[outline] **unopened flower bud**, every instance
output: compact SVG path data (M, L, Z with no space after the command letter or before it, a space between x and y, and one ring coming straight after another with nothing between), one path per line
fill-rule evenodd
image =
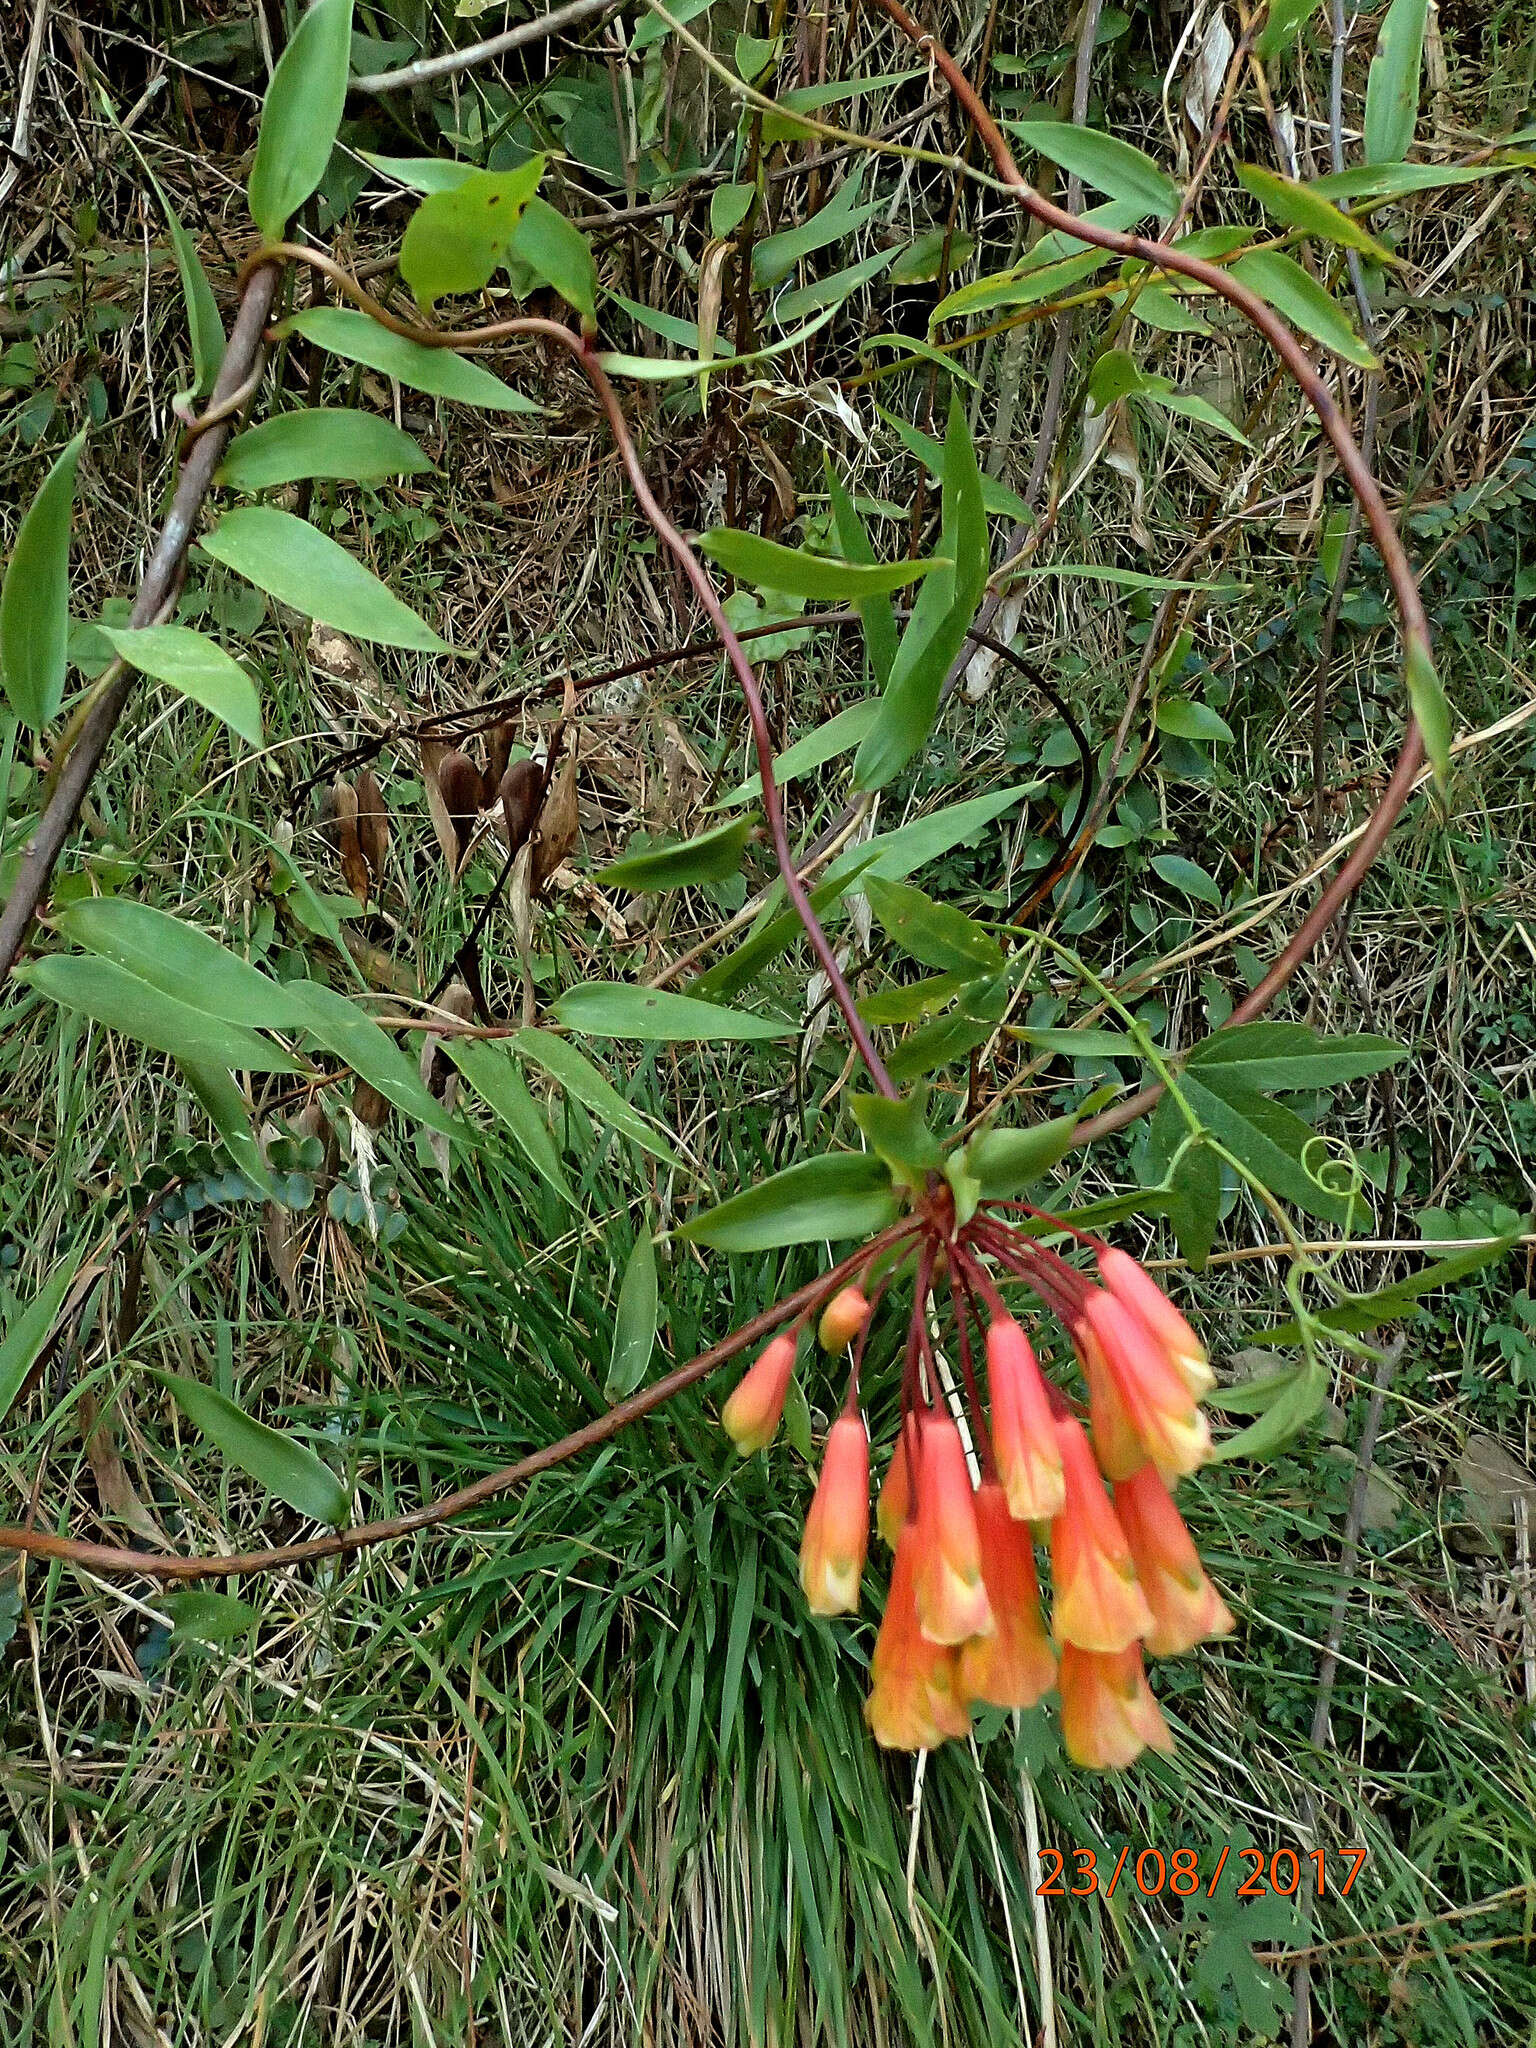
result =
M921 1628L932 1642L953 1644L990 1632L993 1622L983 1574L971 1479L958 1427L948 1415L929 1414L922 1423L917 1495L917 1534L916 1597Z
M860 1582L867 1553L869 1526L869 1449L867 1432L861 1416L845 1413L830 1430L820 1478L806 1522L800 1553L801 1584L812 1613L824 1616L858 1611Z
M818 1327L819 1343L829 1354L845 1352L869 1316L870 1306L860 1287L850 1285L843 1288L830 1300L823 1312Z
M774 1338L742 1378L722 1410L722 1424L743 1457L766 1447L777 1431L785 1403L795 1358L795 1338L786 1332Z

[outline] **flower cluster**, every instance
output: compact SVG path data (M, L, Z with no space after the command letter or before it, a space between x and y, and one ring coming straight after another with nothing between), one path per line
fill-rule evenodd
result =
M877 1528L893 1554L886 1608L873 1652L867 1720L882 1746L916 1751L968 1733L976 1704L1022 1709L1059 1690L1062 1739L1073 1760L1092 1769L1124 1768L1148 1746L1167 1751L1172 1739L1146 1679L1142 1656L1173 1657L1232 1630L1234 1620L1205 1573L1172 1493L1211 1451L1201 1400L1213 1383L1205 1352L1185 1319L1131 1256L1094 1240L1096 1282L1045 1246L984 1208L962 1229L914 1226L908 1242L869 1260L865 1279L883 1263L882 1292L906 1260L915 1274L897 1433L878 1504ZM853 1350L845 1409L830 1430L801 1549L801 1581L811 1611L827 1616L857 1611L869 1539L870 1445L859 1401L859 1371L873 1310L861 1286L843 1285L825 1302L818 1332L827 1351ZM775 1435L795 1365L799 1324L771 1341L725 1404L722 1422L743 1454L759 1450ZM1078 1404L1042 1372L1027 1332L1007 1309L992 1269L1025 1282L1069 1334L1087 1392ZM960 1381L943 1372L931 1329L934 1284L945 1276L953 1298ZM984 1327L986 1401L975 1378L971 1326ZM1048 1550L1051 1599L1045 1623L1035 1543Z

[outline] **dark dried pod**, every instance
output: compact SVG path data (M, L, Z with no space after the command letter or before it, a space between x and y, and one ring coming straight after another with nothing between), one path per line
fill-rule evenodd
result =
M375 890L382 888L391 835L388 815L377 780L371 769L365 768L355 778L354 788L357 800L357 830L360 847L373 878Z
M541 768L531 760L522 760L507 767L500 781L500 796L503 809L502 832L510 852L515 853L527 840L537 820L543 777Z
M358 1079L353 1095L352 1109L359 1122L371 1130L381 1129L389 1114L389 1102L369 1081Z
M369 894L369 872L361 847L358 823L359 803L354 787L339 775L334 780L330 794L331 817L343 878L360 906L366 906Z
M550 878L576 843L579 827L576 756L573 743L567 750L565 761L554 781L543 807L538 840L535 845L532 869L532 889L536 897L542 894Z
M438 767L438 781L446 808L459 833L462 844L484 804L485 789L481 772L465 753L455 749L444 756Z
M500 790L509 765L511 749L516 735L514 720L501 720L489 729L486 735L488 766L486 777L487 790Z

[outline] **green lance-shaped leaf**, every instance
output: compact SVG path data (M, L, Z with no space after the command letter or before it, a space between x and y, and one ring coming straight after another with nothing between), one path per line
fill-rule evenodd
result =
M909 1096L894 1100L882 1095L856 1095L851 1098L851 1112L874 1152L887 1164L895 1183L921 1189L927 1173L944 1169L943 1149L926 1122L927 1083L923 1082Z
M1151 864L1155 872L1172 887L1191 899L1206 903L1217 909L1221 908L1222 896L1218 885L1203 867L1183 856L1172 854L1159 854L1152 857Z
M1410 640L1405 653L1405 676L1412 710L1423 737L1426 753L1437 781L1443 791L1449 774L1453 728L1449 705L1435 665L1426 647L1416 640Z
M1043 1176L1070 1151L1077 1119L1071 1114L1019 1129L991 1129L975 1134L964 1149L965 1170L978 1182L982 1199L1008 1199Z
M730 528L714 528L699 537L698 547L716 564L737 579L761 588L816 601L849 602L903 588L938 570L955 566L944 559L868 564L812 554Z
M427 652L448 653L453 651L416 613L396 598L376 576L336 543L307 522L276 508L252 506L229 511L200 542L205 553L269 594L311 618L358 638Z
M939 903L914 886L869 875L863 886L872 909L890 938L918 961L943 973L994 974L1002 970L1005 958L995 938L954 906Z
M215 296L191 236L187 233L167 193L146 165L144 169L157 195L166 218L185 303L194 369L193 395L205 396L212 390L224 353L225 335Z
M1168 735L1197 743L1227 744L1235 742L1235 734L1225 720L1212 708L1201 702L1180 696L1171 696L1160 700L1156 708L1155 721L1157 730Z
M1392 0L1383 21L1368 74L1363 134L1366 162L1394 163L1404 159L1412 143L1417 119L1423 46L1429 0Z
M535 1169L573 1208L577 1204L551 1133L529 1091L517 1061L506 1044L454 1036L445 1040L444 1049L460 1072L498 1117Z
M413 438L386 420L350 408L313 408L279 414L236 436L227 446L214 482L244 492L256 492L303 479L323 478L365 484L432 470L435 466Z
M504 262L524 209L536 193L545 168L545 158L536 155L514 170L502 172L477 170L451 188L425 197L408 224L400 252L400 271L420 304L430 311L439 298L478 292Z
M44 1347L79 1264L81 1253L77 1250L55 1269L30 1305L16 1317L0 1342L0 1424L4 1421Z
M260 1614L251 1604L231 1594L189 1589L160 1597L160 1607L177 1639L218 1646L245 1635L260 1624Z
M85 437L82 431L61 452L22 521L0 591L0 672L8 700L20 721L37 731L47 726L59 708L65 685L69 625L68 602L69 545L76 468Z
M1523 1231L1516 1230L1481 1244L1472 1243L1377 1291L1328 1306L1316 1313L1316 1321L1329 1331L1362 1334L1389 1323L1416 1315L1424 1296L1454 1284L1499 1259L1521 1242ZM1298 1323L1289 1320L1279 1326L1245 1333L1246 1342L1267 1347L1287 1346L1301 1342L1302 1332Z
M449 1137L467 1141L471 1135L462 1123L448 1113L420 1079L418 1071L384 1030L355 1003L337 991L317 982L296 981L285 984L285 991L295 1005L299 1027L409 1117Z
M1237 1085L1261 1092L1299 1092L1342 1085L1375 1074L1407 1057L1406 1046L1365 1033L1324 1037L1305 1024L1263 1021L1217 1031L1192 1049L1188 1057L1188 1069L1209 1078L1218 1073Z
M1238 165L1237 174L1240 184L1278 221L1347 248L1351 248L1380 263L1390 265L1400 262L1357 221L1308 184L1290 179L1257 165Z
M531 274L535 283L548 284L580 315L583 333L591 337L597 330L596 302L597 280L595 263L588 239L560 212L537 195L527 203L511 243L511 255Z
M862 625L871 671L879 689L888 682L898 647L898 631L894 610L887 594L879 593L854 598ZM835 472L829 454L824 465L838 542L847 561L863 565L874 565L876 558L872 542L852 498Z
M797 1027L690 997L618 983L588 983L567 991L552 1008L562 1026L591 1036L669 1042L717 1042L773 1040L796 1035Z
M218 1390L178 1375L158 1371L155 1376L188 1418L228 1461L308 1519L339 1526L349 1518L349 1492L333 1471L311 1449L252 1417Z
M1316 11L1320 0L1271 0L1264 27L1255 46L1258 57L1267 64L1282 55L1299 34L1308 17Z
M871 1236L896 1220L901 1208L887 1166L874 1154L830 1154L804 1161L691 1219L675 1235L729 1252L750 1252L809 1242Z
M855 784L864 791L882 788L926 741L936 715L945 674L962 646L989 574L988 538L979 467L959 395L952 390L944 453L939 557L956 565L927 577L903 634L877 721L855 758Z
M1062 122L1040 121L1007 121L1001 124L1031 149L1116 200L1142 203L1148 211L1169 216L1178 210L1180 190L1149 156L1117 137Z
M593 879L605 886L626 889L636 893L654 890L668 890L722 880L736 873L753 826L750 820L742 817L680 844L626 855L597 871Z
M63 936L85 950L112 961L185 1004L224 1020L259 1029L289 1031L299 1027L303 1010L287 988L195 926L164 911L119 896L83 899L56 913L55 924Z
M319 307L300 312L282 324L281 333L295 332L328 352L376 370L411 389L483 409L535 414L543 409L471 359L449 350L427 346L389 331L361 311L337 307Z
M1277 250L1255 250L1235 260L1229 272L1320 345L1359 367L1368 369L1380 367L1377 358L1355 331L1336 300L1292 258Z
M135 628L112 627L102 623L97 628L117 654L137 670L174 689L216 715L255 748L263 744L259 696L253 681L225 650L202 633L188 627L164 625Z
M274 1192L273 1181L264 1161L252 1127L247 1100L228 1069L221 1066L184 1060L177 1062L184 1079L218 1131L237 1169L268 1197Z
M780 788L840 755L855 748L870 730L878 713L878 699L871 698L855 703L790 746L773 760L773 776ZM720 798L712 808L726 809L761 797L761 774L755 774ZM891 645L895 645L893 620Z
M51 954L15 970L15 976L66 1008L77 1010L130 1039L183 1061L257 1072L304 1073L304 1067L288 1053L250 1030L180 1000L106 958Z
M654 1352L658 1325L658 1289L655 1250L649 1231L643 1224L626 1264L616 1310L611 1358L603 1393L612 1402L632 1394L646 1375Z
M541 1070L609 1127L654 1156L671 1165L678 1164L675 1150L574 1045L553 1033L530 1026L516 1033L510 1042L518 1057Z
M275 68L264 101L256 149L248 184L248 203L254 223L269 243L281 240L289 220L321 183L338 133L345 103L354 0L317 0L301 20Z

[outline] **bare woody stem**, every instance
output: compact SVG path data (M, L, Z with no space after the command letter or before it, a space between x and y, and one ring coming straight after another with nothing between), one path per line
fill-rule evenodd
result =
M1049 229L1198 282L1227 301L1271 344L1313 409L1372 533L1398 608L1406 651L1429 658L1431 638L1412 566L1370 466L1353 437L1328 384L1294 334L1266 303L1225 270L1161 241L1116 231L1073 215L1049 202L1024 180L994 120L952 55L895 0L874 2L939 69L982 140L999 175L1024 210ZM1376 857L1408 799L1424 754L1417 722L1410 716L1399 756L1385 791L1360 840L1260 983L1233 1011L1225 1029L1261 1016L1316 945ZM1123 1127L1151 1109L1164 1093L1160 1085L1144 1090L1078 1126L1074 1142L1086 1143Z
M449 1522L543 1472L605 1442L721 1366L744 1349L810 1309L875 1255L913 1233L914 1225L909 1221L895 1224L839 1264L737 1329L725 1339L577 1430L519 1460L408 1513L351 1527L327 1536L275 1548L222 1555L179 1557L62 1537L46 1531L0 1526L0 1552L20 1552L65 1562L99 1572L182 1582L257 1574L344 1556Z

